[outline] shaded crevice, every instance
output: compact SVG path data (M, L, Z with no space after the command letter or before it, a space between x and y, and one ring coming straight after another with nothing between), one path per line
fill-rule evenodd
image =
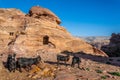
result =
M45 35L43 38L43 45L49 45L47 46L52 47L56 48L55 44L49 41L49 36Z

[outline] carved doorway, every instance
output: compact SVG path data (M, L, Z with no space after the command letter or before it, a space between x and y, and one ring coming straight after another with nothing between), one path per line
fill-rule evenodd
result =
M49 41L49 36L45 35L43 38L43 45L48 45Z

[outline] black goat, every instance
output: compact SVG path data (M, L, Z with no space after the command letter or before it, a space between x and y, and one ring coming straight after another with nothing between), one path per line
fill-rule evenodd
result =
M64 61L65 65L67 66L66 62L69 61L70 57L70 55L68 53L67 56L59 55L57 55L57 65L61 64L60 63L60 61Z
M78 63L78 68L80 68L80 66L79 66L81 62L81 59L79 57L75 56L72 58L72 62L71 66L74 67L76 63L77 65Z
M19 71L22 72L21 68L27 68L28 70L26 71L29 71L30 70L32 65L36 65L41 61L41 57L39 56L35 57L37 58L24 58L26 57L17 58L17 68L19 68Z
M13 54L9 54L7 58L7 64L6 65L9 71L11 72L11 71L15 72L16 67L16 63L15 58L16 54L11 55Z

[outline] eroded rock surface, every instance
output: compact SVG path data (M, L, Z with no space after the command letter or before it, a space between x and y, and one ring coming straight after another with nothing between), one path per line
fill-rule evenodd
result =
M29 14L27 14L28 16L40 19L44 19L48 20L52 22L56 22L58 24L62 23L61 22L59 18L53 13L49 10L48 9L37 6L32 7L29 11Z
M27 56L32 56L37 54L38 53L40 54L47 53L45 54L54 53L56 54L66 50L74 53L75 52L80 52L82 51L88 54L104 56L108 56L105 53L93 47L89 44L82 40L74 37L63 27L58 24L60 24L60 20L57 16L47 9L36 6L34 7L32 7L27 15L16 9L0 9L0 52L3 53L7 53L9 50L14 52L18 54L16 55ZM50 58L53 59L52 56L52 54Z

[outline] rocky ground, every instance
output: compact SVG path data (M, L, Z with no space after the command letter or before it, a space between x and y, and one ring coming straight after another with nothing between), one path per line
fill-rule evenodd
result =
M70 65L71 61L71 58L69 62L68 61L68 65L67 67L63 64L62 64L58 66L57 65L55 60L53 61L45 61L45 63L42 63L38 64L38 66L33 65L32 68L32 70L28 72L23 69L23 72L21 73L18 71L14 72L16 73L10 72L3 66L3 62L2 62L3 60L1 56L0 61L0 80L120 80L120 59L118 56L117 58L113 57L109 58L103 57L95 56L84 54L80 54L79 56L81 57L81 61L82 61L80 65L80 68L81 69L77 68L77 64L73 69ZM111 72L116 72L114 73Z

